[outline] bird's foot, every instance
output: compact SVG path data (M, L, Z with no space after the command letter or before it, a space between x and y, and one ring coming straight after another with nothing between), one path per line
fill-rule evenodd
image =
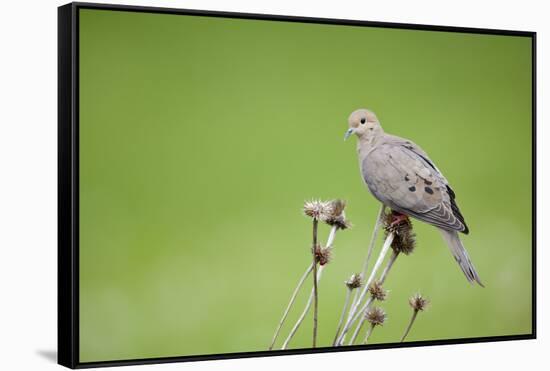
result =
M411 225L410 219L407 215L400 213L394 210L392 210L385 215L384 223L386 231L395 233L399 234L401 229Z
M392 228L394 228L403 223L409 221L409 217L407 215L392 211L391 220L392 220L389 227Z

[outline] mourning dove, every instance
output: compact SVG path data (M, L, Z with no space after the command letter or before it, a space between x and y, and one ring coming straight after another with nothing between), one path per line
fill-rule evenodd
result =
M345 139L354 134L358 137L357 148L361 175L371 193L382 203L398 213L412 217L437 227L469 282L483 285L459 237L458 231L468 235L468 228L455 200L455 194L448 182L426 153L418 146L410 141L384 132L375 114L371 111L364 109L353 111L348 120L349 128L345 135Z

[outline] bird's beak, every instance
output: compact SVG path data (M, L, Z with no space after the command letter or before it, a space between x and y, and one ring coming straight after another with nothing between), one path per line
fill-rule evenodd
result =
M345 141L354 133L354 129L352 128L351 128L347 130L344 137L344 141Z

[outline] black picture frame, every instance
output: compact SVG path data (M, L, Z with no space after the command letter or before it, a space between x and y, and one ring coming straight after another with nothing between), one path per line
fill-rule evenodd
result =
M69 368L80 368L145 364L237 358L348 351L371 349L409 347L531 339L536 339L536 32L395 23L258 14L224 12L121 5L113 5L77 2L58 7L58 363ZM95 362L80 362L79 356L79 163L79 14L80 9L97 9L115 11L137 12L245 19L339 25L347 25L384 28L518 36L530 38L532 43L532 218L532 330L531 334L458 339L447 339L401 343L392 343L338 347L328 347L204 355L182 356L140 359L125 359Z

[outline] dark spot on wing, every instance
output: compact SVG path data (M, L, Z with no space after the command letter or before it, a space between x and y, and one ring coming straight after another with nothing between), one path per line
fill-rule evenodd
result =
M432 185L432 182L427 180L425 180L425 184L429 186L430 185Z
M416 191L416 187L414 186L412 186L408 188L409 191L414 192Z
M429 187L425 187L425 192L429 194L433 194L433 190Z
M410 180L408 176L406 175L404 178L404 180L408 182Z

